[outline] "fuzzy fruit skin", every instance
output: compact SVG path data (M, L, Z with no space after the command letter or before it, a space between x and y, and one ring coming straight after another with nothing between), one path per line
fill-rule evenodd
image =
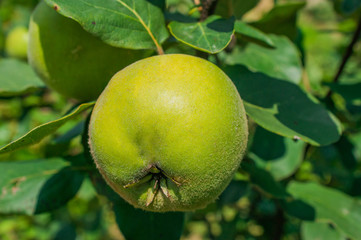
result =
M98 38L85 31L78 23L57 13L55 9L52 8L42 1L36 8L33 13L30 21L29 30L29 42L28 59L30 64L45 83L54 90L67 97L83 101L93 100L97 98L105 87L111 77L120 69L144 57L144 52L113 47L103 42Z
M89 127L89 142L93 158L98 168L110 186L122 197L134 206L145 210L158 212L175 211L187 211L205 207L209 203L215 200L230 182L242 159L247 143L248 131L246 115L242 101L233 83L217 66L201 58L180 54L169 54L142 59L115 74L97 101L92 114ZM180 183L179 187L172 180L167 180L170 197L169 199L159 190L152 203L147 207L147 193L154 183L148 182L127 188L123 186L136 181L148 171L149 166L156 166L173 179Z
M5 51L8 56L11 57L22 59L26 59L27 55L28 41L28 29L24 27L20 26L19 26L14 28L14 29L10 31L6 38L5 45Z

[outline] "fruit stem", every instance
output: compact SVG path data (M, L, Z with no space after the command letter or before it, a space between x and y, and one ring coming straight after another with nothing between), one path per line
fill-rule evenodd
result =
M161 191L164 196L169 199L171 199L171 196L169 191L168 188L167 180L169 179L178 186L182 185L166 174L160 169L156 166L152 165L148 167L146 175L137 180L123 186L125 188L133 187L138 186L144 183L146 183L150 184L150 188L148 190L146 204L146 206L149 206L154 200L158 192Z
M164 55L164 51L162 47L156 42L155 42L157 49L158 55Z

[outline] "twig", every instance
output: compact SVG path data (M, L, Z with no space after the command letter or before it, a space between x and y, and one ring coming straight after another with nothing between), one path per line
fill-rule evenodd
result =
M346 50L342 59L342 61L336 74L334 77L333 82L336 83L338 82L341 75L347 63L353 52L354 45L355 45L360 35L361 31L361 17L360 17L356 31L355 31L351 41ZM328 94L327 94L326 98L330 98L331 94L332 94L332 90L329 90Z
M283 234L284 230L285 221L285 217L282 209L278 206L277 208L277 212L275 218L275 227L274 240L278 240L282 239Z
M200 17L200 21L204 21L209 15L213 14L214 11L216 7L217 3L218 0L201 0L202 4L202 9L200 11L201 16Z

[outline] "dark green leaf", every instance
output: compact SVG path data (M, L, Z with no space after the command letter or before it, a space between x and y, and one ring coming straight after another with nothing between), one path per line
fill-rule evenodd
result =
M269 35L269 37L275 45L275 48L267 48L251 43L239 52L235 51L227 61L228 64L241 64L246 66L253 71L257 71L279 79L286 80L298 84L301 82L302 72L302 66L299 52L295 45L287 38L283 36Z
M83 133L85 126L85 121L81 121L72 128L68 131L62 135L61 135L53 140L52 142L55 144L65 143L69 142L74 138L78 136Z
M165 10L166 4L166 0L147 0L147 1L161 9L163 11Z
M356 168L358 163L357 158L354 154L355 148L355 147L351 141L344 135L343 135L338 142L334 145L338 151L340 156L340 159L345 167L348 169L352 170Z
M293 199L291 200L284 200L280 202L282 207L286 212L288 214L294 217L298 218L302 220L313 221L315 220L315 214L316 214L315 210L312 206L301 200L297 200Z
M353 198L337 190L322 186L316 183L309 182L309 183L294 182L289 183L287 190L296 198L302 200L315 208L317 221L330 222L339 230L346 234L349 238L359 239L361 235L361 230L360 226L361 218L361 200L359 199Z
M97 36L107 43L113 46L134 49L148 49L156 47L159 48L161 43L169 37L165 25L164 17L161 9L157 6L146 0L84 0L80 1L58 0L45 0L49 5L55 8L63 15L71 18L80 23L84 29Z
M60 228L54 237L54 240L64 240L62 239L71 240L76 240L77 235L75 227L76 227L75 224L71 224L71 222L67 222L69 223L62 223L61 227Z
M50 211L60 207L67 203L76 193L79 189L84 178L82 174L70 166L70 163L58 158L51 159L16 162L0 162L0 168L3 174L0 174L0 188L2 192L0 196L0 213L10 213L35 214Z
M81 121L71 129L64 134L58 137L57 137L48 143L47 144L45 148L45 156L48 157L62 156L67 153L67 151L71 146L71 140L78 136L83 132L84 128L84 121Z
M236 202L249 191L249 183L245 181L239 181L233 180L222 193L220 196L218 201L217 202L218 204L223 205L234 203Z
M178 240L183 232L184 218L185 214L181 212L156 213L148 212L135 208L122 200L114 204L114 210L119 228L127 240L128 239L143 239L156 240L161 239Z
M186 15L184 15L178 12L166 12L165 15L166 21L175 21L185 23L196 23L197 21L197 19L193 17Z
M306 1L292 1L294 2L289 2L281 4L278 4L268 13L260 20L256 22L252 23L252 25L264 32L269 33L273 33L281 35L285 35L291 39L295 39L297 35L297 28L296 24L298 11L305 6Z
M261 168L258 168L254 163L243 161L241 165L241 169L245 171L249 174L250 178L250 182L260 189L267 195L269 195L276 198L287 198L289 195L281 184L277 182L276 181L270 173L266 171Z
M361 83L348 84L336 83L328 83L324 85L326 85L329 86L332 91L337 93L339 94L347 101L361 100Z
M302 91L298 86L288 82L272 78L266 75L259 73L254 73L241 66L229 66L225 70L235 84L244 102L247 114L257 123L266 129L280 135L294 139L300 139L314 145L327 145L337 141L340 137L341 131L341 127L339 121L321 105L315 100Z
M303 222L301 227L301 231L302 239L305 240L325 239L330 240L343 240L347 238L340 232L336 229L332 227L327 223L317 222Z
M219 0L216 7L215 14L219 15L226 18L230 17L233 15L238 19L239 19L247 12L256 6L259 2L259 0L241 0L243 1L237 0Z
M344 0L342 4L342 8L343 12L347 13L345 14L350 14L354 12L360 8L361 6L361 0Z
M290 175L294 173L301 163L303 158L303 151L306 144L302 141L295 141L291 139L282 137L278 135L274 134L259 127L256 131L248 157L254 161L258 167L270 172L273 177L277 180L280 180L290 176Z
M100 194L107 196L110 201L112 201L117 223L122 233L127 240L135 240L139 239L156 240L161 239L178 240L180 237L183 231L185 217L185 213L181 212L155 213L136 209L127 203L106 184L102 177L98 174L94 174L92 177L92 181L95 187Z
M236 21L234 26L236 34L238 35L244 40L252 42L270 47L275 47L275 45L271 38L266 35L266 34L255 28L242 21L238 20L239 21Z
M13 59L4 59L0 61L0 97L9 96L15 96L31 92L32 91L41 88L45 86L43 82L39 79L29 65L19 60Z
M172 35L177 39L182 42L194 48L205 52L214 54L219 52L223 50L230 42L234 31L234 24L235 18L223 19L221 17L213 15L215 16L211 16L202 22L190 23L177 22L173 21L168 26Z
M64 124L68 121L79 115L81 113L90 108L96 103L91 102L90 103L86 103L79 106L72 112L70 114L66 115L59 119L46 123L35 128L23 136L16 140L1 148L0 149L0 154L1 154L16 150L20 148L32 145L37 143L47 136L53 133Z

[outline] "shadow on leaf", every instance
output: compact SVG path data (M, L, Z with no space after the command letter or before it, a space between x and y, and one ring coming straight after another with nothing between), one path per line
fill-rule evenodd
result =
M247 114L255 120L261 126L271 131L284 136L296 139L301 139L315 145L326 145L335 142L339 139L341 131L339 123L325 108L310 97L298 86L289 82L270 77L262 73L252 72L245 67L240 65L228 66L224 69L227 74L231 78L245 103Z

